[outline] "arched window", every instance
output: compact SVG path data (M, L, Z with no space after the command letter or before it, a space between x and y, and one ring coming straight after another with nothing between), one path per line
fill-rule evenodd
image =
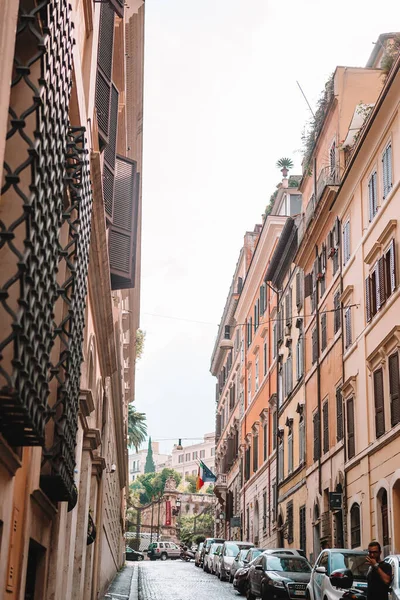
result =
M360 508L359 504L355 503L351 506L350 517L351 539L351 548L358 548L361 544L361 533L360 512Z

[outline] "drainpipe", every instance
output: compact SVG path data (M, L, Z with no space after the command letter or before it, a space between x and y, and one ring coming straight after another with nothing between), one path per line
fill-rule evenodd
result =
M345 527L345 519L344 500L347 494L347 474L344 467L347 460L347 444L346 423L343 398L342 399L342 421L344 445L343 450L343 472L344 478L342 504L342 520L344 548L347 544L347 527ZM341 238L341 224L340 222L338 246L339 260L339 283L341 296L343 292L343 260ZM343 323L343 304L341 303L340 317L341 335L342 357L342 386L345 381L345 370L344 361L345 343Z

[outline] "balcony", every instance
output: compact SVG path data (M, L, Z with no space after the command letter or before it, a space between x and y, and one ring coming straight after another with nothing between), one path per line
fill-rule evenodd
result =
M337 163L333 169L329 166L325 167L321 170L317 180L316 201L316 205L320 200L324 191L327 186L336 186L340 184L340 167Z
M215 489L217 489L221 492L226 491L227 487L227 475L223 473L219 473L218 475L217 473L217 478L215 484Z

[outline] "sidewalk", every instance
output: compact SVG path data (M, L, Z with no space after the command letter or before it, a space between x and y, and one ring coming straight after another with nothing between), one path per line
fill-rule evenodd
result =
M138 575L139 571L137 563L126 563L126 564L121 571L117 573L108 590L102 600L138 600Z

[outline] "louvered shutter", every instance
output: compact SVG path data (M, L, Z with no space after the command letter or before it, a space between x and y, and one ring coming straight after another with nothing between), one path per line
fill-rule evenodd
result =
M317 360L318 356L317 339L317 330L315 327L312 332L312 364L314 364Z
M382 257L378 260L377 267L377 273L379 284L379 293L377 288L377 294L379 297L379 304L378 308L381 307L384 303L386 299L385 288L385 279L384 262L384 258Z
M385 199L388 193L388 172L387 153L387 149L385 149L385 150L382 157L382 164L383 184L383 199Z
M351 330L351 308L347 308L345 312L345 348L347 348L351 345L352 341Z
M366 310L366 317L368 323L371 319L372 317L371 310L371 281L369 276L368 276L365 281L365 290Z
M319 415L318 411L316 411L313 416L313 433L314 437L313 454L313 458L314 462L318 460L320 455L320 422Z
M329 451L329 419L328 406L328 402L324 402L326 403L323 406L323 452L325 453Z
M111 108L111 86L113 57L114 37L114 22L115 14L113 8L107 3L101 4L100 18L97 69L96 92L96 108L98 125L98 129L101 147L107 144L109 140L110 112Z
M340 388L336 388L336 407L337 429L337 441L340 441L343 437L343 411L342 396Z
M287 517L286 515L287 523L287 540L290 545L293 541L293 510L293 501L289 501L287 505Z
M326 313L325 313L321 315L321 349L322 351L326 348L327 344L327 317Z
M391 143L387 148L387 179L388 193L389 193L392 187L392 148Z
M326 272L326 261L327 263L326 254L326 244L324 243L322 244L321 257L321 268L323 273L325 274Z
M124 8L125 0L108 0L115 11L119 17L123 18L124 14Z
M261 286L260 289L260 311L261 315L263 315L265 310L265 290L264 286Z
M374 211L374 215L376 214L377 210L377 173L375 172L372 177L373 187L373 201L374 205L373 209Z
M136 171L136 162L117 155L115 176L113 222L110 228L109 239L109 247L111 283L112 290L131 288L135 286L136 244L137 236L139 189L139 176Z
M355 442L354 419L354 401L351 397L347 402L347 441L348 459L354 457L355 453Z
M310 296L312 292L312 273L308 273L304 278L304 297L306 298Z
M339 246L340 242L340 221L338 217L336 217L334 225L334 241L336 249Z
M221 414L217 413L216 418L216 436L218 440L221 434Z
M399 379L399 362L398 353L397 351L389 357L389 377L390 391L391 413L391 426L394 426L400 422L400 407L399 386L400 388Z
M376 437L379 438L385 431L384 404L383 372L382 369L379 369L373 373L374 391L375 413L375 419Z
M343 245L344 259L344 263L345 265L348 261L350 257L350 223L351 222L347 221L344 226L343 231Z
M389 254L389 260L390 282L390 289L391 293L393 293L396 287L396 272L395 249L395 243L394 239L393 239L390 244L388 252Z
M299 308L301 305L301 275L300 271L297 271L295 280L296 282L296 306Z
M288 303L288 307L286 315L286 320L289 327L292 325L292 300L293 302L292 295L292 288L289 288L288 297L289 298Z
M116 149L118 125L118 107L119 93L115 85L112 85L111 92L111 103L109 123L108 145L106 147L104 153L103 178L103 193L106 216L109 221L112 223L114 207L114 191L115 175Z

